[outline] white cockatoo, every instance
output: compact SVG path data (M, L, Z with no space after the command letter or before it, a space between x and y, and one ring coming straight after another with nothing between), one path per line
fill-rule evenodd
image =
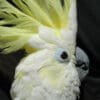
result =
M80 82L78 73L74 63L76 63L75 58L76 37L77 27L76 0L61 0L48 0L12 0L11 3L6 0L0 0L0 48L2 48L2 53L8 53L13 52L22 48L25 48L25 50L31 53L21 60L16 69L14 81L11 88L11 94L12 100L76 100L77 96L79 96L79 90Z

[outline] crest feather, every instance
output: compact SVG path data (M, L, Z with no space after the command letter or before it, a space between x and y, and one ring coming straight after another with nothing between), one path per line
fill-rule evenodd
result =
M64 5L62 6L61 0L13 0L11 1L15 4L13 5L6 0L0 0L0 48L4 49L3 53L9 53L20 49L24 47L26 47L25 46L30 38L35 34L39 34L39 26L45 26L53 28L58 30L63 28L67 26L69 18L68 20L68 18L69 10L71 2L69 2L74 0L64 0ZM15 5L17 6L14 6Z

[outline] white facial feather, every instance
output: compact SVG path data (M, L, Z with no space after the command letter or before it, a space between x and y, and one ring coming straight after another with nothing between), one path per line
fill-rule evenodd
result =
M38 52L35 54L30 55L26 58L17 66L16 73L15 77L16 79L13 84L12 87L11 93L12 93L13 98L17 98L18 96L19 100L25 99L23 100L33 100L34 97L35 99L36 100L43 100L41 99L47 100L49 97L49 100L66 100L68 97L68 100L75 100L76 96L79 95L79 85L80 85L79 81L78 74L74 65L72 61L71 63L71 59L69 62L61 63L57 61L56 60L54 54L55 54L54 50L53 52L49 50L45 50ZM53 80L55 76L52 77L49 73L56 74L57 72L56 81ZM45 75L45 71L49 71L46 73ZM22 92L25 91L25 93ZM56 82L56 86L55 84ZM46 55L47 54L49 55ZM14 95L15 94L17 95Z

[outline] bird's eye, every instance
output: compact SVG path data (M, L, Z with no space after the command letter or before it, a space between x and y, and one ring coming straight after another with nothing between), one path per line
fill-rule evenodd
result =
M69 60L69 56L67 51L61 48L57 49L57 50L55 54L56 60L60 61L61 62L68 62Z

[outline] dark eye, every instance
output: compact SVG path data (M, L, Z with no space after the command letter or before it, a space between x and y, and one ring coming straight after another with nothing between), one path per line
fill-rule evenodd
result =
M67 51L61 48L57 49L57 50L55 54L57 60L61 62L68 62L69 60L69 56Z
M67 59L68 57L68 55L66 51L63 51L61 55L62 60L63 59Z

